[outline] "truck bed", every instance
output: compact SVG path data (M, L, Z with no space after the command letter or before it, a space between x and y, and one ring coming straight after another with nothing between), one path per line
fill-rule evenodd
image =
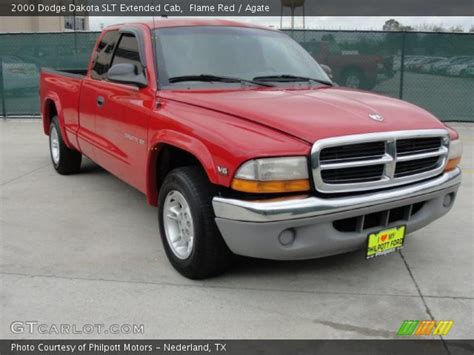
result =
M61 124L63 138L67 146L71 148L78 148L76 133L79 125L79 115L80 93L83 80L87 72L85 69L59 70L45 68L41 70L40 79L40 94L42 106L41 112L49 112L49 106L53 104L56 108L60 107L62 109L58 113L58 118ZM46 134L49 134L49 126L50 122L43 117L44 130ZM45 98L51 98L46 101Z

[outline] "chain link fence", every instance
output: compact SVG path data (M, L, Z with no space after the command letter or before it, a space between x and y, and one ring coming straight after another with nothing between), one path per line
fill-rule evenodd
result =
M444 121L474 121L474 34L400 32L334 31L293 31L288 34L306 48L320 63L328 65L332 70L334 80L342 86L357 87L408 101L425 108Z
M307 49L319 62L330 68L334 81L340 85L364 89L405 100L425 108L444 121L474 121L474 34L444 33L354 31L293 30L285 32ZM38 84L41 67L51 67L57 69L81 69L86 67L99 32L75 33L44 33L0 34L0 116L34 116L39 114Z

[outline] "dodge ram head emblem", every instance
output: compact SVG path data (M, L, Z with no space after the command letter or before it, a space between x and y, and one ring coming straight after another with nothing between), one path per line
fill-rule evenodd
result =
M385 118L381 115L377 113L371 113L373 114L369 114L369 117L373 120L380 122L382 122L384 119Z

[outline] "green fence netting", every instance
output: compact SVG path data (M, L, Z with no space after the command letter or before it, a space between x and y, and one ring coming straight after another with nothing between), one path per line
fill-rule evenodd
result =
M38 94L39 72L43 67L47 67L59 69L85 68L87 64L98 34L94 32L89 33L32 33L10 34L0 34L0 62L3 81L0 84L0 94L2 98L0 106L0 115L12 116L33 115L39 115L39 99Z
M355 87L403 99L421 106L432 112L441 119L447 121L474 121L474 34L445 33L355 31L295 30L286 32L304 47L321 63L329 67L332 72L334 81L343 86ZM43 67L51 67L57 69L80 69L86 67L98 32L77 33L40 33L0 34L0 116L33 116L39 114L38 88L39 72Z

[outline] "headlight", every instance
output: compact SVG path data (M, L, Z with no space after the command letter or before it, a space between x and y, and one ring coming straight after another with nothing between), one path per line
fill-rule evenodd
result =
M450 142L449 149L448 157L448 161L446 167L445 166L445 171L449 171L454 169L459 165L463 151L462 141L459 139Z
M283 157L281 158L266 158L251 160L244 163L237 171L231 185L234 190L245 192L258 193L273 193L292 192L309 191L310 187L307 162L307 157Z

